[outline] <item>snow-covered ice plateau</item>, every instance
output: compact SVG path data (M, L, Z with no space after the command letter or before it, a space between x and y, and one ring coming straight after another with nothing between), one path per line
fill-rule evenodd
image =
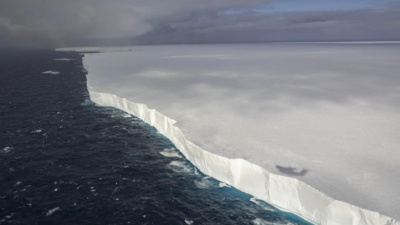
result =
M400 224L391 218L400 219L400 77L400 44L396 43L328 43L283 43L273 44L177 45L155 46L139 46L115 48L92 48L99 53L86 53L83 62L88 73L88 84L91 100L100 105L116 107L138 117L156 128L160 133L169 138L188 160L204 173L273 205L282 210L291 212L315 224ZM90 48L80 49L61 49L91 52Z

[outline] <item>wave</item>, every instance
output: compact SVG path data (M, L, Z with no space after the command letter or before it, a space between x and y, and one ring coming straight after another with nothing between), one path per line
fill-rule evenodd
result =
M194 173L194 172L190 165L187 163L183 161L173 161L167 165L167 167L175 172L180 173Z
M294 225L293 223L287 222L286 223L282 222L271 222L265 221L259 218L255 218L257 219L253 220L253 223L256 225Z
M164 149L164 150L160 152L160 154L166 156L164 157L169 157L182 158L182 156L172 148L170 149Z
M218 184L214 180L210 179L212 177L206 176L199 180L194 180L195 185L199 188L204 189L209 189L218 188Z

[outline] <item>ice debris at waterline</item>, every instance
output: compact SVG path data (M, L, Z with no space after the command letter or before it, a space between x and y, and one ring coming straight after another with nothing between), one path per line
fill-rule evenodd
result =
M269 203L282 210L291 212L315 224L399 224L390 218L369 210L361 209L353 204L399 218L400 190L396 184L400 182L400 171L393 169L400 164L397 150L400 145L398 135L400 116L396 99L399 93L395 72L399 69L398 63L400 44L391 44L390 48L384 44L365 45L317 44L252 44L245 45L159 46L140 46L141 51L113 50L106 54L86 54L84 60L85 69L90 73L88 83L91 100L99 105L116 107L141 119L156 128L158 132L170 139L186 158L205 174ZM182 166L170 165L180 171L184 171ZM375 88L371 91L372 82Z

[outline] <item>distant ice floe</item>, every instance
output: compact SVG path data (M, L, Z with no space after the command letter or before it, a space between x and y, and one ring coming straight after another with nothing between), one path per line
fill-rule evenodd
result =
M182 158L182 156L175 150L173 149L175 148L170 148L172 149L164 149L164 150L160 152L160 154L165 156L168 157Z
M11 150L14 148L10 147L5 147L3 150L4 153L8 153L12 151Z
M56 208L49 210L46 214L47 217L51 216L51 215L57 211L60 211L62 209L60 207L56 207Z
M57 71L50 71L52 70L43 72L41 73L45 74L50 74L57 75L61 73Z
M62 58L58 59L54 59L54 60L59 61L69 61L76 60L76 59Z

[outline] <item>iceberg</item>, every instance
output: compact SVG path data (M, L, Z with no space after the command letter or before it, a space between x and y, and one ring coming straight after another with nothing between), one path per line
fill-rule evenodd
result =
M97 48L98 53L86 53L83 59L84 66L88 73L88 88L91 100L101 106L115 107L135 116L156 128L159 133L171 140L184 157L203 173L280 209L297 215L314 224L374 224L399 225L400 199L400 159L399 146L400 115L399 111L400 81L397 76L400 45L391 43L367 44L289 44L194 45L164 46L137 46L122 48Z

